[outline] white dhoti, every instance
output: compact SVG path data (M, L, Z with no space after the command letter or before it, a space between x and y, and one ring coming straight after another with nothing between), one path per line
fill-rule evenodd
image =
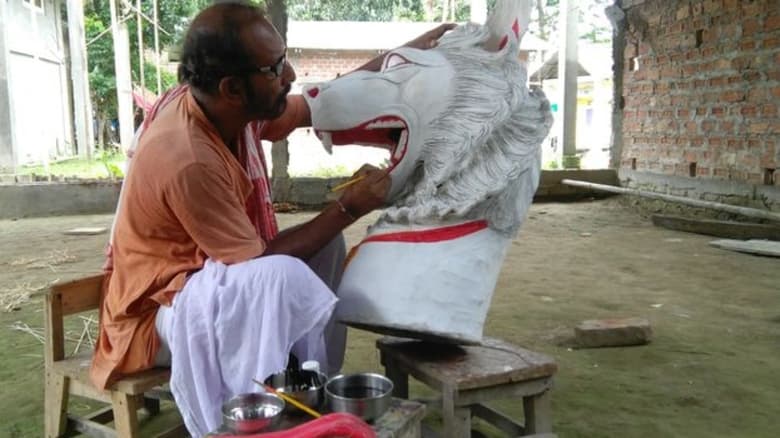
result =
M279 255L262 257L229 266L208 260L202 270L191 275L182 291L177 294L171 307L160 307L155 325L163 345L157 359L158 364L164 364L169 357L172 372L171 390L190 434L199 437L217 429L221 423L221 404L236 394L259 391L252 379L262 380L269 375L285 368L291 350L301 360L317 360L331 372L337 371L343 359L346 329L340 324L333 324L330 320L337 300L333 292L340 276L344 250L343 239L337 238L309 262L311 267L296 258Z

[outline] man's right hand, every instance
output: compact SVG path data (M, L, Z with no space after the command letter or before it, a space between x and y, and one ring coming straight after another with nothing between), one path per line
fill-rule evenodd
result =
M346 188L339 200L350 215L358 218L384 205L388 193L392 182L387 169L382 169L366 164L352 176L352 179L364 176L363 179Z

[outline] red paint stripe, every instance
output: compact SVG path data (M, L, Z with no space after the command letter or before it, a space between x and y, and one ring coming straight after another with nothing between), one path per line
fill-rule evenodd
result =
M371 236L363 240L360 244L372 242L399 242L422 243L427 243L451 240L465 236L485 229L488 225L486 220L479 220L456 225L418 231L410 231L382 234Z

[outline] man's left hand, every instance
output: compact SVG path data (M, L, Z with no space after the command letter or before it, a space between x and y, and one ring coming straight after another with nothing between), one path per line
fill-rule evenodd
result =
M442 37L444 33L455 28L458 25L454 23L443 23L435 28L406 43L404 47L414 48L424 50L436 47L438 44L438 39Z

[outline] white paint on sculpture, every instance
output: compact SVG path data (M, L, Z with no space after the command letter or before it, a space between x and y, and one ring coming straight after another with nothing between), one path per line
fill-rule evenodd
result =
M424 51L402 47L387 54L381 72L358 72L304 90L311 109L313 125L324 145L362 144L389 148L392 182L387 208L352 254L339 289L338 317L348 323L380 332L478 343L508 243L523 222L540 179L541 144L553 123L548 102L541 91L526 88L527 72L517 58L519 43L529 20L529 1L499 1L486 26L471 24L460 26L443 37L436 49Z

